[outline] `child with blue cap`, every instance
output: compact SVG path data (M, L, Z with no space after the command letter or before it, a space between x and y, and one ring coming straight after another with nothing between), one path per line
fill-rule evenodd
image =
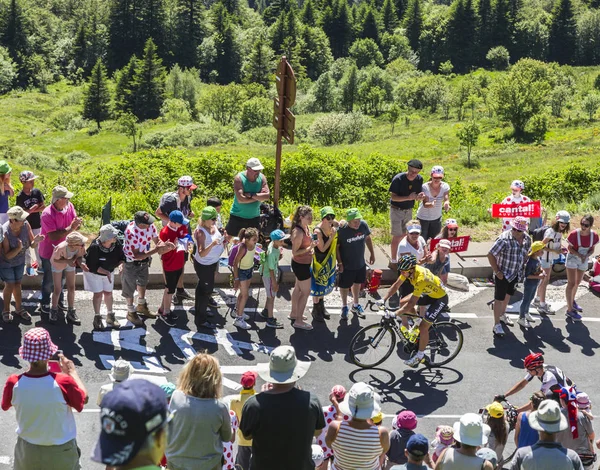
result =
M279 265L279 261L282 255L281 250L284 244L284 241L290 237L281 230L271 231L270 236L271 241L266 252L261 260L260 271L265 289L267 298L265 303L265 307L259 315L266 320L266 326L279 329L283 328L283 324L276 320L273 316L275 297L279 288L278 279Z

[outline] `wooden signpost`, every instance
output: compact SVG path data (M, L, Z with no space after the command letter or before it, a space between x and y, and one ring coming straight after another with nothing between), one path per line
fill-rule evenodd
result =
M296 79L292 67L283 55L276 71L276 82L278 95L274 100L274 110L273 125L277 130L276 162L275 175L274 204L275 208L278 208L279 202L282 143L284 137L288 143L293 144L294 139L295 117L290 109L295 102L296 94Z

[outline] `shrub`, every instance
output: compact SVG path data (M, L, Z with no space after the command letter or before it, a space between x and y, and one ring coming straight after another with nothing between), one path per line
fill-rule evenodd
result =
M312 124L309 132L312 137L326 146L340 144L346 141L349 143L354 143L361 140L365 130L371 126L371 119L359 113L341 113L337 114L328 114L318 118Z
M600 91L600 72L595 78L593 86L596 90Z
M533 116L529 121L526 128L526 132L528 133L535 142L539 143L543 141L548 130L548 118L546 114L539 113Z
M600 106L600 93L593 92L586 95L583 99L581 104L582 108L587 115L589 120L592 121L596 112Z
M15 79L17 75L17 69L9 54L8 50L4 47L0 47L0 93L6 93L11 89Z
M240 118L240 131L244 132L254 128L263 127L268 126L271 122L273 115L273 102L266 98L255 97L243 103Z
M56 130L77 130L82 129L88 126L90 122L83 118L79 112L68 108L59 109L51 114L49 118L49 122Z
M190 122L192 118L190 109L188 104L185 100L177 98L169 98L164 101L160 111L161 116L167 121L173 121L177 122L184 123Z
M267 145L275 145L277 138L277 130L272 126L268 126L264 127L257 127L250 130L244 133L244 136L250 140L257 143Z
M503 46L499 46L490 49L486 55L486 58L490 63L493 69L498 70L504 70L509 67L510 60L510 56L508 50Z
M75 150L66 155L66 159L72 162L82 161L90 159L92 157L87 152L78 150Z
M146 135L141 145L142 148L151 149L158 149L170 147L192 147L207 146L222 143L229 143L234 142L240 137L234 130L216 125L212 125L205 123L193 123L186 125L177 125L176 127L163 131L159 131Z

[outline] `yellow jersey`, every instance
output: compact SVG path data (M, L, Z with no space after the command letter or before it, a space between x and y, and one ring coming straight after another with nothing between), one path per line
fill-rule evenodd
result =
M418 297L422 295L427 295L432 298L437 299L444 297L447 293L443 287L440 278L434 275L430 270L419 265L417 265L412 276L408 278L400 274L400 279L404 281L408 280L414 287L414 291L412 295Z

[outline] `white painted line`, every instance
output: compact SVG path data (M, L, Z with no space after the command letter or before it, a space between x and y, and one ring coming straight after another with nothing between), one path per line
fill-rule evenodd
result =
M223 376L222 379L222 385L233 390L239 390L243 387L240 384Z
M9 465L10 465L11 461L11 457L7 456L0 456L0 464Z
M217 329L216 333L212 335L184 330L176 328L171 328L170 333L175 343L180 349L188 361L196 355L196 351L191 344L193 339L220 345L231 355L242 355L242 349L269 354L273 348L263 345L250 342L239 341L232 338L228 331L222 328Z
M152 354L156 351L150 347L141 345L140 342L142 336L146 336L147 332L144 328L135 328L131 330L117 330L97 332L93 332L93 341L113 346L117 349L126 349L140 352L148 354Z
M129 361L135 372L139 373L154 374L164 374L168 371L163 368L160 362L159 358L152 356L144 356L142 362ZM116 361L113 356L105 355L98 355L106 370L111 370L113 366Z

